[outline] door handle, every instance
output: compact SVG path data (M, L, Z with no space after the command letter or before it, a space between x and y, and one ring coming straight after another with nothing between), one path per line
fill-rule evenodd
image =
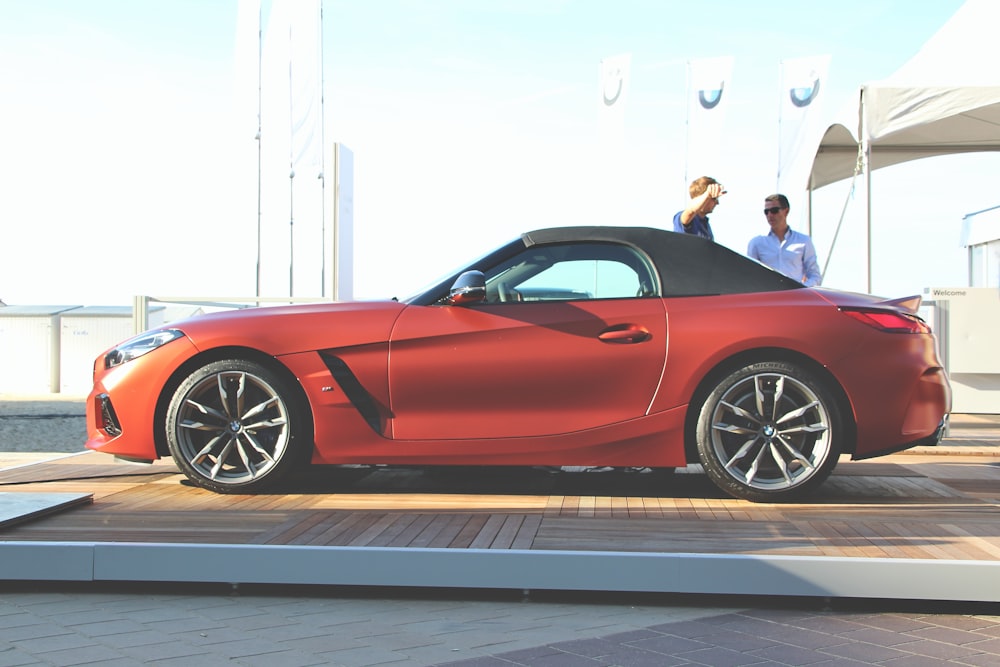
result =
M628 327L630 328L607 330L599 334L598 339L604 342L618 344L631 344L644 342L650 339L651 335L648 331L638 328Z

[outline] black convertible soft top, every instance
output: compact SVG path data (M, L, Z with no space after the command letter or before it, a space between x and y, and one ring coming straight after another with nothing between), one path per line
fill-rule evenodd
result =
M417 305L431 305L442 298L462 271L474 269L484 271L532 246L563 243L609 242L630 245L650 258L659 273L662 297L699 296L777 291L802 288L802 284L725 247L703 238L654 228L602 226L576 226L543 229L525 233L519 238L495 250L405 302Z
M663 297L730 294L777 291L804 287L801 283L712 241L701 237L653 228L635 227L581 226L543 229L522 234L522 239L526 247L543 244L573 242L615 242L628 244L645 253L652 259L659 272Z

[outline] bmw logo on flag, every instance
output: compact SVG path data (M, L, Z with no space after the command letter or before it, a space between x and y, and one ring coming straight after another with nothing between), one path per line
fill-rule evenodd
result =
M623 91L623 74L621 66L613 69L613 71L609 71L605 77L603 89L603 101L606 106L612 106L617 102Z
M820 86L820 82L819 78L814 78L811 85L790 88L789 92L791 103L796 107L802 108L807 106L813 102L819 93Z
M715 108L721 101L725 85L724 81L720 81L718 87L714 89L703 89L698 91L698 98L700 106L707 110Z

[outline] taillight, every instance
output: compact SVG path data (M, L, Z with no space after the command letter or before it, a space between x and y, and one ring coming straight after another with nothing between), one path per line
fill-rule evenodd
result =
M841 308L841 312L867 325L888 333L909 333L924 334L931 333L931 329L924 320L914 315L894 311L867 309Z

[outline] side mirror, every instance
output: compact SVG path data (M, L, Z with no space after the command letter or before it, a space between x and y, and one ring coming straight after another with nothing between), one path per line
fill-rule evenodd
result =
M445 302L450 305L463 305L484 302L486 297L485 275L480 271L474 270L462 273L455 281Z

